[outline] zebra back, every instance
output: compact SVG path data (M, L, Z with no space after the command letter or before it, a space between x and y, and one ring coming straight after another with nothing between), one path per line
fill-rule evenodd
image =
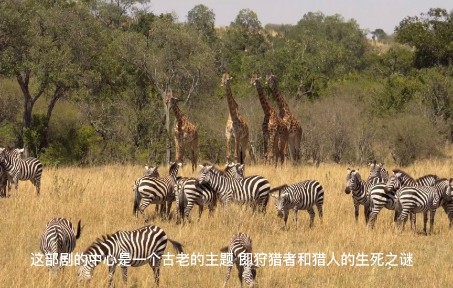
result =
M416 180L407 173L398 169L393 170L393 174L389 179L386 184L385 188L387 192L394 190L396 191L403 187L409 187L430 186L434 184L439 178L437 175L429 174L416 179Z

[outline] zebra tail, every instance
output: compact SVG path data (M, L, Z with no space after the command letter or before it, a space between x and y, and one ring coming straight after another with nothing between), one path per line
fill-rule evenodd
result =
M176 251L180 254L184 253L183 249L183 245L180 243L176 241L169 239L168 240L173 246Z
M139 185L138 184L135 188L135 193L134 202L133 213L135 216L138 211L141 198L141 196L138 189L139 187Z
M283 189L287 187L289 185L285 184L280 186L279 186L269 190L269 194L275 191L278 191Z
M81 226L81 220L79 220L78 223L76 237L76 239L80 239L79 238L81 234L82 227Z
M220 251L224 253L227 253L229 249L229 247L227 246L225 246L221 248Z

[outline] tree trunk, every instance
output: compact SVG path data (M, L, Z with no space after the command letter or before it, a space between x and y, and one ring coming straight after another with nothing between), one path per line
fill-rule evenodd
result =
M161 92L163 101L164 103L165 123L166 133L167 137L166 138L166 160L168 164L171 160L171 142L172 144L170 137L171 133L170 126L170 107L165 103L166 91L162 91L164 92Z
M48 147L49 143L48 138L48 133L50 122L51 117L54 107L58 100L62 98L67 90L66 88L61 86L57 86L55 89L54 94L47 108L47 111L45 123L44 123L43 140L40 144L39 151L43 148Z

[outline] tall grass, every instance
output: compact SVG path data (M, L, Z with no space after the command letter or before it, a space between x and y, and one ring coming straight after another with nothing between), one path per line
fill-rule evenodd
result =
M322 164L318 167L306 166L296 167L289 165L278 170L264 166L246 167L246 175L262 175L268 178L272 186L295 182L306 179L317 179L325 189L324 220L321 224L317 214L314 228L308 229L308 212L299 211L299 228L295 229L291 211L288 231L280 230L284 220L277 217L272 198L267 208L267 214L252 214L251 210L234 206L226 208L218 207L211 218L206 211L200 221L196 221L197 207L191 213L192 223L181 226L175 225L175 218L169 221L155 217L150 223L162 227L170 238L183 243L186 253L220 254L219 248L228 244L232 235L240 231L250 234L253 240L253 251L265 253L303 253L325 253L325 266L315 267L312 256L311 266L301 266L289 267L283 262L281 267L273 267L268 264L258 269L257 281L261 287L299 287L303 285L314 287L330 287L363 285L369 287L391 286L396 287L422 286L429 287L448 287L451 282L451 245L452 233L448 226L447 218L442 209L438 210L433 235L425 236L411 231L408 224L402 234L395 233L393 223L393 212L384 209L378 217L375 230L369 231L365 226L362 205L358 224L355 222L351 196L344 193L345 180L347 165ZM131 230L143 226L143 218L136 222L133 215L133 181L142 174L142 167L113 165L104 167L45 169L43 174L41 196L36 198L33 186L28 182L21 182L18 194L13 189L11 198L0 199L2 215L0 222L0 281L3 287L77 287L77 267L69 266L55 277L51 276L47 268L32 266L32 253L39 253L39 237L47 222L54 217L68 217L75 225L80 218L85 226L74 252L81 253L99 236L121 230ZM161 287L218 287L223 285L226 267L206 267L201 265L182 267L176 265L161 267ZM356 267L356 265L342 265L341 258L342 253L356 255L363 252L371 261L372 253L382 253L384 263L390 259L386 256L391 253L398 255L395 267L383 266ZM453 176L452 167L446 162L435 160L415 163L405 170L415 177L430 173L445 177ZM148 265L129 269L129 287L153 286L153 273ZM95 270L89 287L105 287L107 278L107 265L101 264ZM413 256L413 266L401 266L399 254L410 252ZM118 267L115 277L115 285L122 288L121 272ZM233 287L240 285L234 270L229 283ZM179 174L186 176L195 176L188 167L183 167ZM368 167L359 167L363 178L368 175ZM332 254L340 265L327 265L332 259ZM152 217L155 209L151 206L145 212ZM422 216L418 215L418 232L422 227ZM162 176L167 173L167 167L158 169ZM168 244L166 252L176 254L172 247ZM318 266L323 260L318 257Z

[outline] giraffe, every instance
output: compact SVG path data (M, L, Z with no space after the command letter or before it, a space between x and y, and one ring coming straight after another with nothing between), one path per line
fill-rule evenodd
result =
M254 85L256 87L259 99L264 113L264 117L262 127L264 142L264 154L266 162L274 160L275 162L275 167L278 163L279 156L282 165L284 162L284 155L288 137L288 131L282 120L275 109L269 103L264 94L264 90L257 74L253 74L250 81L250 85Z
M302 128L299 122L296 118L290 111L289 107L287 103L281 94L278 88L278 81L276 76L271 73L266 76L266 81L269 85L273 96L277 103L280 112L279 115L281 117L284 124L288 129L288 143L289 153L292 160L296 162L300 161L300 148L302 136Z
M225 134L226 136L226 153L227 161L229 161L231 156L230 151L230 143L232 136L234 139L234 161L238 162L239 161L242 165L245 161L246 153L248 152L249 138L249 133L248 126L243 117L239 114L239 110L238 105L235 99L233 98L231 90L230 83L231 78L227 72L222 75L221 86L225 86L229 112L230 112L227 121Z
M170 107L173 111L176 119L174 127L175 157L177 162L183 162L185 154L186 148L190 151L192 170L193 171L197 170L198 150L198 135L197 126L191 122L187 116L178 108L177 101L182 101L175 97L174 98L171 90L168 90L166 96L166 105L170 105Z

